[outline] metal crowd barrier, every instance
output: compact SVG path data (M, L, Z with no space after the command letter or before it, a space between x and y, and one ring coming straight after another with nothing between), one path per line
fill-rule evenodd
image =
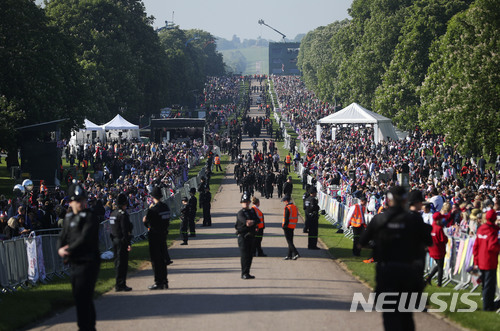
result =
M35 237L31 238L23 237L16 238L12 240L0 241L0 292L6 292L15 291L16 288L22 287L29 281L35 282L39 281L43 282L47 279L50 280L54 277L63 277L67 274L68 266L64 264L58 253L57 242L61 228L55 228L53 229L44 229L34 231ZM204 167L195 178L194 177L185 182L183 186L179 188L172 197L168 191L163 189L164 201L170 206L172 213L172 217L178 217L180 213L181 203L182 197L189 196L189 189L193 187L197 188L201 181L201 177L205 175L206 171ZM133 225L132 234L134 238L133 241L144 240L147 230L142 221L148 209L139 211L130 213L130 219ZM101 253L111 250L113 245L110 236L111 231L109 220L99 223L99 248ZM29 240L30 244L32 240L41 241L41 245L37 246L36 252L35 256L28 257L27 244ZM35 280L30 279L29 269L38 268L38 263L43 263L42 268L44 271L39 273L40 277Z

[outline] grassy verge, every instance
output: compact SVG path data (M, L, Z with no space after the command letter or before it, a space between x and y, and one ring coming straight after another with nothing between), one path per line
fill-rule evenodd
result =
M363 249L360 257L356 257L352 255L352 240L347 238L342 234L337 234L335 228L326 220L324 216L320 216L319 223L319 236L322 242L327 246L330 253L333 258L344 265L353 275L373 288L375 287L375 264L368 264L362 262L370 257L371 250ZM478 311L471 313L466 313L456 312L456 309L465 308L469 308L458 301L454 312L448 311L441 314L450 319L450 320L470 329L479 330L495 330L500 324L500 315L492 312L486 312L482 311L482 306L481 295L469 298L478 304ZM292 175L294 187L292 197L299 210L300 214L304 215L302 200L302 196L305 190L302 189L302 180L295 174ZM429 294L429 297L434 293L438 292L443 293L467 293L471 290L456 291L453 289L454 285L450 284L445 287L438 288L435 285L427 286L424 291ZM282 160L289 151L283 147L283 143L276 143ZM452 295L439 297L451 307ZM273 121L273 133L279 125ZM481 293L478 288L475 293ZM430 306L433 308L440 308L436 306Z
M14 330L24 327L44 318L51 316L60 311L66 309L74 304L73 298L71 294L71 286L68 277L50 282L49 284L39 285L26 290L22 289L12 294L1 294L0 299L0 330ZM98 297L114 288L115 278L114 265L113 261L103 261L100 270L95 292L95 297ZM134 244L129 259L129 273L130 275L146 266L149 260L148 241L142 241ZM211 182L210 191L214 197L220 186L227 166L229 162L229 156L223 155L221 159L221 165L224 171L220 172L214 172L211 178ZM180 219L176 219L171 222L167 241L169 246L179 238ZM189 177L196 176L203 166L203 163L189 170ZM197 218L201 217L202 213L201 209L198 209Z

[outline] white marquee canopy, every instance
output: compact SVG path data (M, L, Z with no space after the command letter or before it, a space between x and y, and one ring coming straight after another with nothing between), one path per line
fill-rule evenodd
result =
M323 118L318 121L318 124L373 124L374 130L374 139L376 143L385 140L388 138L395 140L399 139L390 119L369 110L356 103L353 103L338 112L334 113Z

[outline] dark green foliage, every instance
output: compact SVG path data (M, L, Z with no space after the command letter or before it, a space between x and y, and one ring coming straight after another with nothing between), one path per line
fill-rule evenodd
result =
M487 155L493 153L500 153L500 55L500 13L498 0L476 0L474 4L467 10L454 16L450 21L446 33L434 43L430 56L432 62L420 92L422 105L419 114L419 120L424 127L446 135L461 151L470 151L476 154L483 153Z

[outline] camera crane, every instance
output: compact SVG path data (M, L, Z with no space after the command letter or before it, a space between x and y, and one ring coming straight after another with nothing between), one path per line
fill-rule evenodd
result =
M264 25L268 27L281 35L282 37L283 42L285 42L286 35L276 29L265 23L263 19L259 19L258 23L261 25Z

